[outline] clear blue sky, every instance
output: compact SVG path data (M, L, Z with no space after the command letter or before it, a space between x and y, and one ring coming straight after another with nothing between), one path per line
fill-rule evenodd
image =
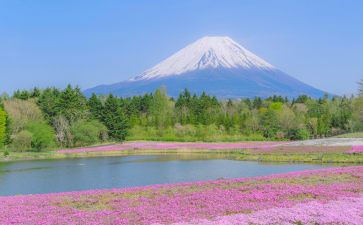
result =
M97 85L118 82L136 75L167 57L187 44L205 35L225 35L230 37L280 69L297 78L318 88L337 94L350 94L356 91L357 81L363 78L363 1L359 0L273 0L235 0L211 1L203 0L126 0L120 1L102 0L64 0L60 1L38 0L0 0L0 92L11 92L19 88L45 87L50 86L64 87L68 83L77 84L83 89Z

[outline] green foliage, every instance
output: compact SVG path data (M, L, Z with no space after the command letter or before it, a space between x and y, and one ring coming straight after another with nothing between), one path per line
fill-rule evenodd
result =
M74 142L74 146L85 146L90 145L101 142L106 140L107 128L101 123L95 120L87 121L81 121L81 120L74 123L72 125L71 130L73 137Z
M274 102L270 104L269 107L270 110L281 111L282 109L283 103L281 102Z
M88 103L87 102L91 114L93 118L100 120L102 119L103 113L103 106L101 101L95 94L91 94L93 95L89 98Z
M162 129L157 128L152 126L147 127L139 126L135 126L129 129L129 134L126 140L140 140L163 141L180 141L184 142L191 141L201 141L212 142L219 141L223 142L234 141L261 141L266 140L262 135L256 134L246 135L238 133L239 134L230 134L224 129L213 124L211 125L182 125L178 124L174 127L170 127Z
M276 111L272 109L268 109L266 112L265 111L261 117L261 124L263 128L263 133L266 138L274 138L279 130L279 128L278 115Z
M294 140L306 140L310 138L310 134L308 130L306 129L292 129L288 131L288 135L289 139Z
M32 149L32 145L33 135L30 131L24 130L14 135L13 139L12 146L11 145L13 151L17 151L22 152L27 151Z
M43 117L42 112L37 105L34 100L26 100L13 99L5 101L4 102L4 107L9 117L9 131L13 134L15 134L23 130L26 124L31 121L43 121Z
M86 118L87 114L87 101L86 99L78 87L74 88L72 88L69 84L66 89L60 93L59 100L57 106L57 110L60 115L62 115L71 123L80 119L82 119Z
M8 149L4 150L3 156L6 157L8 157L10 154L8 150L6 150Z
M29 131L32 135L31 142L31 146L34 151L39 151L50 148L55 146L55 142L54 138L55 136L54 131L51 126L43 122L29 122L26 126L26 131Z
M7 117L6 113L2 107L0 107L0 148L4 146L6 139L7 134L6 133L6 129L7 131L6 127Z
M110 137L118 141L122 141L125 140L127 134L128 124L127 119L124 112L121 107L119 99L113 96L114 95L109 95L105 102L104 109L102 117L102 121L108 129Z
M68 85L64 90L49 88L42 90L35 88L30 91L16 91L11 98L3 97L5 111L9 114L5 122L7 137L27 139L23 132L18 138L19 133L25 130L30 132L32 136L32 148L40 149L45 147L40 142L34 141L36 129L29 130L27 124L32 121L52 127L53 139L57 141L58 145L67 147L88 145L103 141L109 136L112 140L124 141L129 131L131 139L198 141L227 141L273 139L306 139L312 137L322 137L363 130L363 95L356 97L337 97L329 98L327 95L320 99L313 99L305 95L292 100L282 96L272 96L266 99L256 97L252 99L229 100L220 100L205 93L198 95L185 90L174 100L168 96L165 89L161 88L150 94L125 98L116 97L112 95L106 96L98 96L94 94L87 100L78 87Z
M60 90L53 88L46 88L41 94L38 99L38 104L44 114L47 121L50 122L59 114L59 112Z
M171 124L173 104L170 100L166 93L166 90L162 88L163 89L160 89L156 90L152 101L151 102L150 109L152 125L157 126L155 127L163 128Z

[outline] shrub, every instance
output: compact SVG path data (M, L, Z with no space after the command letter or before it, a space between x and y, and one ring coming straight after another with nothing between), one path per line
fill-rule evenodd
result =
M79 121L73 124L71 128L72 136L73 134L74 144L76 146L82 146L91 145L107 139L107 128L101 123L95 120L90 120L92 121Z
M304 128L300 129L293 129L289 130L288 135L291 140L305 140L310 138L310 134L308 130Z
M18 133L19 134L14 135L13 139L12 146L13 151L19 151L21 152L31 150L32 137L33 137L32 133L26 130L24 130Z
M4 110L0 107L0 148L4 145L6 137L6 114Z
M53 129L47 124L43 122L31 122L26 125L26 130L30 132L31 132L32 136L31 146L34 151L40 151L54 146L55 144L55 134Z

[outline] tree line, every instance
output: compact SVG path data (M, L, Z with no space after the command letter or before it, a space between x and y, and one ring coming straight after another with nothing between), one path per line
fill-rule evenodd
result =
M127 139L166 140L198 140L202 141L215 140L295 140L330 136L355 131L363 130L363 82L361 82L359 95L349 97L331 97L325 96L319 99L313 99L305 95L300 96L295 99L288 99L281 96L274 96L264 99L258 97L235 100L219 100L215 97L204 93L197 95L185 90L175 99L168 96L165 89L161 88L150 94L125 98L117 97L113 95L103 96L98 96L94 94L88 98L84 96L79 88L69 85L63 90L55 88L24 90L15 91L12 96L2 95L0 99L0 145L19 151L40 151L47 148L84 146L109 141L123 141Z

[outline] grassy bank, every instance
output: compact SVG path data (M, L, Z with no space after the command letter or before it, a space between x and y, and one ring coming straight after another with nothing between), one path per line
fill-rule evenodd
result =
M126 156L127 155L142 155L165 154L196 154L215 157L249 161L274 162L293 162L316 163L363 163L363 153L353 154L348 154L344 152L346 148L327 148L317 147L314 151L314 148L306 148L306 152L302 148L298 149L294 148L280 148L266 150L248 149L239 150L235 149L226 150L206 149L140 149L128 150L110 151L88 152L80 152L62 153L53 151L36 153L34 152L11 152L8 156L4 157L3 152L0 152L0 162L5 162L29 160L62 159L76 158L99 157Z
M363 132L356 132L354 133L349 133L336 136L336 137L343 138L363 138Z

